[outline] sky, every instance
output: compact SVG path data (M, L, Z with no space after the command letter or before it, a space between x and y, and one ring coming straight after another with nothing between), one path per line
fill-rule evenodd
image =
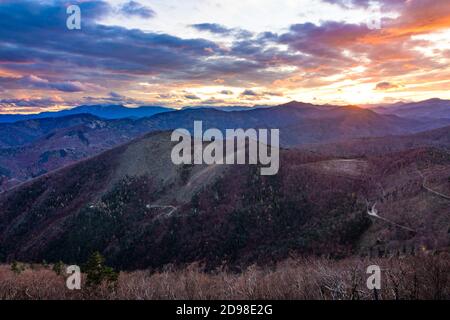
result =
M275 105L294 100L319 104L358 105L394 103L400 101L416 101L434 98L450 99L450 0L183 0L109 0L0 0L0 113L32 113L57 110L84 104L161 105L179 108L184 106ZM66 25L68 15L66 11L69 5L78 5L81 11L81 30L69 30Z

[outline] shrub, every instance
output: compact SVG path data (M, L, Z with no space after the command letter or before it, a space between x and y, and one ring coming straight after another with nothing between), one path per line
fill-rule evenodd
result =
M25 266L21 264L14 260L11 264L11 272L12 270L15 274L19 274L25 270Z
M57 275L61 276L63 273L65 264L61 261L60 261L55 264L54 264L52 269Z

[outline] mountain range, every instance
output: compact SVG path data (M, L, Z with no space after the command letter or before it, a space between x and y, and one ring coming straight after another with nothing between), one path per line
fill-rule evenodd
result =
M226 265L237 269L255 263L270 264L294 254L341 257L418 247L437 249L449 247L450 207L450 120L444 115L450 104L425 101L423 105L440 111L441 119L434 119L413 105L398 105L387 108L370 110L352 106L320 106L293 101L279 106L238 111L194 108L165 112L142 118L105 119L91 114L80 114L0 124L0 260L83 262L94 251L102 252L109 264L123 269L160 268L167 264L184 264L199 262L210 268ZM192 130L194 121L203 121L203 128L279 128L281 141L280 172L274 176L260 177L258 167L253 165L174 165L171 160L171 131L177 128ZM405 111L408 116L397 114Z
M91 114L78 114L67 116L28 120L0 124L0 191L6 190L19 183L77 161L94 155L149 132L171 130L182 127L192 131L194 121L202 119L204 128L216 128L223 130L230 128L280 128L281 145L286 148L299 147L307 145L333 143L340 141L351 143L351 139L369 137L382 137L388 135L404 135L450 125L450 118L438 120L426 118L411 119L389 114L380 114L373 111L352 106L318 106L294 101L280 106L251 109L244 111L233 111L225 112L221 110L204 108L187 108L183 110L159 113L154 116L134 119L129 118L117 119L104 119Z

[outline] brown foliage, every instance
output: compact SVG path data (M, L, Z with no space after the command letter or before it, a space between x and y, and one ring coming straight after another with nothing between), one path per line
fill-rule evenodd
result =
M369 275L365 273L369 265L379 265L382 270L381 290L376 295L378 299L450 299L450 284L448 274L450 267L450 257L446 252L438 255L426 255L411 257L372 259L351 258L338 261L318 258L310 259L297 258L285 260L272 269L251 266L241 273L232 273L222 270L206 274L199 265L193 264L183 269L166 268L162 271L154 273L147 271L124 272L120 274L117 287L113 289L107 286L101 287L94 292L85 287L85 276L81 291L71 291L65 288L65 278L44 267L29 268L19 274L13 273L7 265L0 266L0 299L148 299L152 300L165 299L198 299L202 300L217 299L324 299L328 300L345 299L373 299L375 293L366 288L366 281Z

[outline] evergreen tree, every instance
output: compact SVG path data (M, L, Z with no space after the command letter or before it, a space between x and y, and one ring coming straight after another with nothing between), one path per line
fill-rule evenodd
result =
M118 273L113 270L112 268L105 265L105 258L98 252L94 252L89 258L85 266L84 271L86 273L87 277L86 283L87 287L95 288L99 286L105 282L109 284L116 285L118 278Z

